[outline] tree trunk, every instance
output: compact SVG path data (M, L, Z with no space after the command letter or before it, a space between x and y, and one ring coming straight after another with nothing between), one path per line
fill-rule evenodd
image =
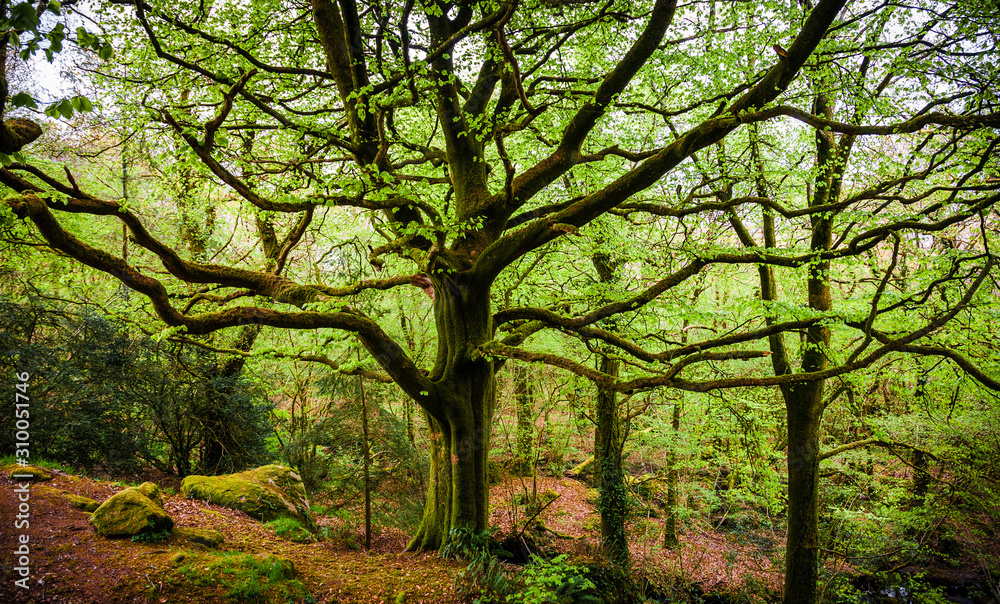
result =
M628 493L623 470L622 455L625 437L618 407L617 397L613 391L599 390L597 396L597 429L595 435L595 460L597 468L595 478L600 490L601 541L603 551L610 561L626 569L630 567L630 554L625 529L625 522L628 506ZM617 359L602 357L600 367L602 372L614 377L618 375L620 363Z
M785 591L784 604L813 604L816 600L819 554L818 507L819 479L819 430L822 412L823 382L817 382L790 389L785 393L788 427L788 525L787 530Z
M928 465L927 456L924 451L918 448L914 448L912 454L913 476L913 496L911 502L911 507L920 507L924 505L931 480L931 476L928 470Z
M786 546L786 567L784 604L812 604L816 603L819 556L818 504L819 482L819 433L822 419L825 379L819 381L782 388L786 409L788 436L788 522ZM827 353L830 341L829 327L816 324L807 330L802 359L803 372L823 371L828 365ZM829 262L817 262L810 267L808 283L810 309L827 312L832 306L828 276ZM813 249L825 249L829 247L831 219L813 216Z
M358 374L358 389L361 406L362 415L363 449L363 468L365 519L365 550L371 550L371 474L370 470L371 462L371 454L369 434L368 411L365 389L363 383L363 377Z
M602 549L610 561L627 570L630 566L630 554L625 529L625 523L628 507L628 491L625 481L622 459L625 437L619 412L618 400L614 391L599 389L597 394L594 456L596 469L593 482L600 491L600 504ZM601 283L612 283L615 279L614 271L617 265L606 253L598 252L591 257ZM618 378L621 361L606 354L600 358L599 371L613 378ZM607 328L614 332L616 325L614 319L606 322Z
M481 532L488 528L488 495L487 466L495 401L495 367L493 361L477 354L477 347L493 338L493 326L488 285L463 282L461 274L453 273L433 276L435 294L434 308L438 339L437 358L430 377L438 388L439 412L432 416L428 413L431 471L423 518L416 534L408 546L408 550L437 549L448 540L451 530L460 528Z
M535 458L533 448L534 436L533 393L528 370L523 364L516 364L512 366L514 381L514 390L517 420L516 439L516 449L514 465L514 471L522 477L530 474L534 465Z
M679 473L676 467L677 461L676 441L679 435L680 419L683 402L683 392L681 398L674 404L671 424L673 435L673 439L667 459L668 470L667 479L667 489L666 516L664 524L664 538L663 547L668 548L675 548L679 544L677 522L677 489Z

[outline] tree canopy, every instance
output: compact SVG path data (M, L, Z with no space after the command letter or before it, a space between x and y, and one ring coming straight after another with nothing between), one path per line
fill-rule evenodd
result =
M1000 389L995 358L972 317L995 302L998 171L996 42L1000 25L986 3L924 0L908 5L837 0L753 3L565 0L456 2L323 0L190 3L106 0L92 16L101 32L78 31L76 42L92 54L93 100L168 183L161 198L136 203L75 176L72 168L36 162L25 145L42 134L38 123L6 112L0 152L25 153L0 171L0 182L12 191L4 206L34 229L18 235L116 278L145 297L170 336L206 343L205 334L250 326L353 333L379 368L341 367L391 379L429 416L432 472L423 521L410 547L438 548L455 528L486 529L488 504L486 474L499 368L509 359L549 364L593 381L601 392L631 394L661 387L692 391L778 386L787 405L789 488L787 603L816 599L818 428L825 406L844 390L823 388L898 352L945 358L988 388ZM61 6L51 2L25 17L28 4L13 4L0 50L46 50L22 31L53 44L66 35L48 19ZM411 322L429 305L431 318L418 326L437 340L432 362L424 363L383 311L357 303L372 291L395 296ZM181 229L158 228L162 205L180 216ZM620 360L621 370L594 368L592 355ZM291 355L322 361L323 345ZM5 86L3 97L28 106L27 97ZM79 216L95 220L80 231Z

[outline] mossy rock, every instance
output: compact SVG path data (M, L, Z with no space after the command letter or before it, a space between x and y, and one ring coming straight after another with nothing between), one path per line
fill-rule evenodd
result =
M154 483L148 482L136 487L127 488L111 497L97 508L91 516L90 521L99 535L106 537L126 537L148 532L159 532L173 530L173 520L166 514L158 487Z
M265 522L282 517L294 518L310 531L315 532L316 525L311 512L301 477L290 468L276 465L268 465L241 473L216 476L188 476L182 482L181 491L188 498L204 500L211 503L243 511L252 517Z
M41 482L53 480L53 475L46 469L30 465L28 466L17 466L8 475L9 479L18 482Z
M73 494L68 492L62 491L61 493L64 499L72 506L83 511L90 513L95 512L100 507L100 503L92 499L86 497Z
M224 536L218 531L206 529L186 528L180 528L175 530L175 535L190 542L208 547L213 549L219 547L225 540Z
M188 558L188 554L184 552L178 552L169 557L169 562L171 566L179 566L185 563Z

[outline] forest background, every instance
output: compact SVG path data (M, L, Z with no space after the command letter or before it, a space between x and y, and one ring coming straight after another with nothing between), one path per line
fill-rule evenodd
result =
M961 532L964 552L988 578L997 573L997 558L971 544L991 536L997 513L997 267L997 18L989 2L693 2L330 2L169 3L116 0L84 6L54 2L3 4L0 183L9 190L2 208L4 369L36 376L38 454L91 470L221 474L278 459L300 471L315 498L360 514L349 502L368 492L378 516L412 532L411 549L443 549L490 530L490 482L519 475L584 475L598 491L600 558L629 573L638 526L672 549L693 525L782 536L784 553L769 552L784 584L766 597L806 603L851 595L846 582L829 590L831 563L897 568L909 561L945 556ZM54 96L36 86L39 62L59 60L74 91ZM525 520L540 507L538 490L522 488Z

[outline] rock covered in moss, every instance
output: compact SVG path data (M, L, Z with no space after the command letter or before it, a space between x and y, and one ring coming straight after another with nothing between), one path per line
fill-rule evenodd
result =
M95 511L100 507L100 503L90 498L62 491L62 496L66 499L69 504L78 509L91 513Z
M100 535L107 537L122 537L133 536L141 533L169 531L173 528L173 521L164 510L162 497L155 483L147 482L137 487L130 487L114 495L98 507L91 516L90 521Z
M207 529L185 528L180 528L175 530L175 534L183 538L192 543L203 545L209 548L216 548L225 541L224 536L218 531Z
M53 476L48 470L35 466L29 466L17 467L7 474L9 479L17 482L42 482L52 480Z
M184 479L181 486L182 493L189 498L198 499L242 511L255 518L265 522L282 517L294 518L311 531L315 531L316 525L311 512L301 477L290 468L277 465L267 465L255 469L235 474L216 476L189 476Z
M188 558L188 554L184 552L178 552L169 557L169 563L173 566L179 566L183 564Z

